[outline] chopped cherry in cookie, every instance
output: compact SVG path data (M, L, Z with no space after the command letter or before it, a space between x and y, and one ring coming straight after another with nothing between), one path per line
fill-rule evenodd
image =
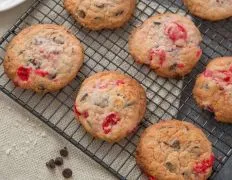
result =
M80 115L81 117L81 113L78 111L76 103L73 108L74 113L79 117Z
M180 41L185 42L187 39L187 32L185 28L181 25L175 22L171 22L173 23L168 23L170 24L166 25L165 29L165 33L174 43L178 41Z
M40 76L43 77L47 76L48 75L50 74L48 72L41 69L37 69L36 71L35 69L35 73Z
M202 50L200 48L196 53L196 57L199 58L200 58L202 54Z
M17 73L18 77L23 81L28 81L31 71L31 68L27 67L24 67L22 66L18 68Z
M203 74L205 77L212 77L213 73L211 70L205 70Z
M150 61L158 61L158 62L161 67L164 63L166 59L166 52L162 49L151 49L149 55L150 59L149 57Z
M89 116L89 115L88 111L85 111L82 113L78 110L77 105L74 105L73 110L75 114L79 117L79 116L83 116L84 118L88 118Z
M215 159L214 155L213 154L208 158L210 159L206 159L200 162L197 162L194 167L194 172L198 174L200 173L204 173L210 168L213 166Z
M124 84L126 83L122 80L117 80L116 83L117 87L118 86L122 84Z
M148 176L148 180L158 180L153 176Z
M82 115L84 118L88 118L89 117L89 113L86 111L85 110L82 114Z
M179 68L184 68L184 64L182 63L178 63L177 66Z
M118 114L114 112L112 113L110 113L104 120L102 126L102 128L105 134L107 134L111 132L113 126L117 124L118 121L120 121L120 118Z

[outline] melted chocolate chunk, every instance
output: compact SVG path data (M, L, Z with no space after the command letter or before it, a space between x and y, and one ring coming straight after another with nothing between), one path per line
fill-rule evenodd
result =
M176 70L177 66L177 63L175 63L173 64L169 67L170 72L171 71L172 71Z
M84 94L80 100L81 102L86 100L88 96L88 93L87 93L85 94Z
M35 67L35 69L40 69L41 63L35 59L30 59L27 61Z
M48 76L48 79L52 80L56 78L57 74L55 73L51 74L48 74L47 78Z
M152 22L155 24L153 25L160 25L162 23L160 22L154 22L156 21Z
M64 40L63 37L59 36L55 37L54 36L53 41L57 44L64 44Z
M103 3L99 4L95 4L96 7L101 9L105 7L105 4Z
M175 172L176 168L177 167L170 162L166 162L165 165L166 168L171 172Z
M133 102L129 102L125 104L125 107L129 107L134 105L136 103L132 101Z
M115 16L119 16L123 14L124 12L124 10L121 10L117 12L116 11Z
M78 16L81 18L85 18L86 17L86 13L82 10L79 10L78 12Z
M100 99L94 103L95 105L100 107L103 108L107 107L108 105L108 98L102 98Z
M179 140L175 140L170 144L170 148L171 147L176 150L179 150L180 148L180 144Z
M42 92L43 90L44 92L46 88L45 88L43 84L39 84L38 89L38 90Z

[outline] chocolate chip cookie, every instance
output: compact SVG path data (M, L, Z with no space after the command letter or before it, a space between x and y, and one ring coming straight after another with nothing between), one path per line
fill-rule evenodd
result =
M85 27L94 30L108 29L112 29L120 27L128 21L131 17L134 11L136 3L136 0L64 0L64 5L67 11L73 16L75 20Z
M74 110L77 118L87 131L95 137L102 139L109 142L115 142L120 140L128 135L133 132L142 119L144 115L146 107L146 97L145 92L143 88L137 81L126 75L116 72L112 71L103 72L97 73L86 79L81 86L76 99Z
M217 58L211 61L207 66L205 71L199 75L197 79L193 90L193 94L196 101L199 106L214 113L217 120L223 122L228 123L232 123L232 67L232 57L220 57L222 58Z
M200 129L189 123L176 120L169 120L167 121L162 121L157 124L151 126L146 129L142 134L136 150L136 159L137 163L141 168L151 179L166 180L206 180L210 176L214 162L214 156L212 152L211 144L208 140L204 134Z
M15 84L16 85L22 88L29 89L33 90L37 92L49 92L58 90L62 88L74 79L83 63L84 56L83 49L78 39L64 28L64 27L56 25L48 24L37 24L39 25L34 25L22 30L19 34L14 37L7 47L6 52L4 63L4 69L9 78L12 79Z
M191 13L201 18L208 20L215 21L224 19L232 16L232 0L183 0L185 4Z
M153 16L148 19L139 27L133 32L130 38L129 43L129 50L136 62L149 65L157 74L164 77L173 78L177 78L182 77L190 72L195 65L201 57L202 51L199 45L202 40L201 35L199 31L192 21L186 17L181 16L176 14L167 13Z

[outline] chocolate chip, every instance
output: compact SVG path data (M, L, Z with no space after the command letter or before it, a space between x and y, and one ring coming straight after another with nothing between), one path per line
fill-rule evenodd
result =
M173 64L169 67L170 72L171 71L172 71L176 70L177 66L177 63L175 63Z
M101 8L101 9L105 7L105 4L101 3L102 4L95 4L96 7Z
M94 104L97 106L102 107L100 108L104 108L107 107L109 102L108 103L108 98L98 98L100 99L96 100Z
M72 177L72 170L68 168L64 169L62 173L63 177L68 178Z
M170 147L174 148L175 150L179 150L180 148L180 144L179 140L174 140L170 145Z
M59 36L57 36L53 38L53 41L57 44L64 44L64 40L63 37Z
M38 89L38 90L42 92L43 90L44 92L46 88L45 88L43 84L39 84Z
M116 11L115 16L119 16L123 14L124 12L124 10L121 10L117 12Z
M86 100L87 96L88 98L88 93L85 93L80 100L81 102Z
M171 172L175 172L176 168L175 165L174 165L170 162L166 162L165 165L167 169Z
M55 167L55 161L53 159L49 160L47 163L46 161L46 166L50 169L54 169Z
M129 107L134 105L136 103L133 101L131 102L129 102L125 104L125 107Z
M197 156L199 156L201 153L200 147L199 146L195 146L191 148L190 152L196 155Z
M30 59L27 61L35 67L35 69L40 69L41 63L35 59Z
M78 12L78 16L81 18L85 18L86 17L86 13L82 10L79 10Z
M156 21L152 22L155 24L153 25L160 25L162 23L160 22L154 22Z
M97 20L101 20L103 18L99 17L96 17L93 19Z
M53 74L48 74L47 78L48 76L48 79L52 80L56 78L57 74L55 73L51 73Z
M55 164L58 166L61 166L63 163L63 159L61 157L57 157L55 160Z
M60 155L63 157L67 157L68 156L68 152L66 146L65 148L60 150Z

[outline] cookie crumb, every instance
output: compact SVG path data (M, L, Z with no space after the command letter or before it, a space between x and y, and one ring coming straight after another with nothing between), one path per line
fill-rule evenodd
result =
M62 173L63 177L68 178L72 177L72 170L68 168L64 169Z
M55 163L58 167L59 166L63 165L63 161L62 157L58 157L55 159Z

